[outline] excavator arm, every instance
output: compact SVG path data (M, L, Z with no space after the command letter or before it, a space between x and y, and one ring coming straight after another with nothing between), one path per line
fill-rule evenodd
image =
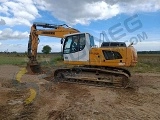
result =
M27 71L30 73L40 73L41 71L40 65L37 60L36 58L37 54L37 50L39 41L39 35L42 36L46 36L60 38L64 38L64 35L69 34L76 33L80 32L79 31L73 28L72 28L65 24L61 25L57 25L44 23L39 23L35 22L31 27L29 38L28 47L28 54L29 62L27 64ZM38 29L39 27L43 29Z

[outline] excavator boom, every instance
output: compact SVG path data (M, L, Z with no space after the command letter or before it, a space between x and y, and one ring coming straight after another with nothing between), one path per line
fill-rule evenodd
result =
M39 41L39 35L42 36L47 36L51 37L64 38L64 35L68 34L77 33L80 31L78 30L77 30L73 28L72 28L65 24L61 25L50 24L46 23L41 23L35 22L31 27L29 38L28 47L28 54L29 62L27 64L27 71L30 73L41 73L41 71L42 71L38 62L36 58L37 54L37 50ZM40 27L42 29L37 29Z

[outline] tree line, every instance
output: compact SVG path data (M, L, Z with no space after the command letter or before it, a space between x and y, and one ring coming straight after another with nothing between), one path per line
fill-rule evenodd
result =
M136 53L141 54L160 54L160 51L139 51Z

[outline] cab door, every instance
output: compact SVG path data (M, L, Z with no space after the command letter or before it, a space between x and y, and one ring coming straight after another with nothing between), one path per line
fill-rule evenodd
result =
M67 36L65 40L64 45L63 51L64 61L72 61L81 62L79 61L84 62L89 61L89 52L90 46L89 35L84 33L80 33L82 34L76 34Z
M77 35L73 35L71 36L67 36L64 42L64 46L63 51L64 61L78 61L78 54L79 50L78 52L79 45L79 43L78 39L79 39Z

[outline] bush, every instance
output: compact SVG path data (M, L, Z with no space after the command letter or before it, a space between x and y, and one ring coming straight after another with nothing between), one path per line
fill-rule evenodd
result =
M63 57L59 56L54 58L50 61L52 62L56 62L63 61Z

